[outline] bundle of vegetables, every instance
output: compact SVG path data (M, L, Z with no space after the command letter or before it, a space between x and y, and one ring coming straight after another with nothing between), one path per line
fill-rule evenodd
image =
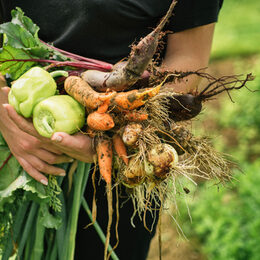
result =
M121 185L126 186L134 204L139 217L148 210L152 211L152 201L162 209L164 201L168 198L174 198L177 192L176 185L179 176L184 176L194 182L194 177L224 181L231 179L231 163L211 147L210 143L206 137L194 137L188 129L187 122L200 112L204 101L222 92L240 88L253 78L250 73L244 80L237 76L227 76L217 79L201 70L192 72L160 71L153 60L162 34L161 32L177 2L173 1L167 13L156 28L136 45L132 45L132 50L126 62L120 62L113 66L104 62L86 58L60 50L39 40L37 33L39 29L19 8L12 12L13 20L9 23L0 25L0 32L5 33L5 40L0 57L0 70L13 83L9 96L9 103L13 105L17 112L26 117L32 117L35 128L42 136L51 137L55 131L64 131L71 134L82 130L94 140L100 174L106 183L107 190L109 218L108 222L104 258L108 259L111 253L109 243L113 212L112 203L112 188ZM75 241L66 241L70 249L65 253L61 251L59 240L62 234L73 233L69 237L75 239L77 216L81 202L88 175L84 174L84 164L79 163L77 175L73 175L73 197L67 204L62 194L71 186L70 178L61 178L57 181L52 176L48 187L43 189L53 191L46 194L47 201L57 210L57 193L62 203L61 212L65 213L64 207L74 207L69 216L63 217L62 231L58 230L53 236L57 242L45 255L42 250L38 257L46 257L43 259L73 259ZM200 93L181 94L164 87L165 83L181 80L191 75L196 75L207 79L209 83ZM21 238L14 237L13 241L18 244L18 256L26 258L36 245L29 241L24 252ZM9 154L0 168L0 172L7 169L11 157ZM30 213L33 219L36 215L37 204L32 204ZM47 224L42 225L42 211L38 211L39 229ZM69 177L75 170L75 165L71 165ZM12 215L9 219L9 223L17 223ZM63 67L64 71L57 71L56 67ZM55 83L52 76L60 76ZM41 236L38 243L43 248ZM5 252L3 259L10 256ZM112 257L116 260L116 255L112 252ZM22 207L20 214L25 214ZM96 215L93 214L93 223ZM63 113L58 107L63 108ZM36 235L40 232L36 229ZM10 254L10 242L8 248ZM5 189L9 190L8 184Z

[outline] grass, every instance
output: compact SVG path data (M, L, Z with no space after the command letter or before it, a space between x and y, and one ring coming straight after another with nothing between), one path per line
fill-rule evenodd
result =
M212 59L222 59L237 56L246 56L258 53L260 53L260 14L260 1L254 0L225 0L220 13L219 20L216 26L212 50Z

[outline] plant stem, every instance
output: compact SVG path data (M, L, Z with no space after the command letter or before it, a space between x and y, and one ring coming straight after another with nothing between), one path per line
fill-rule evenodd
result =
M0 171L1 171L11 158L12 157L12 153L10 151L10 153L6 159L5 159L0 167Z
M111 66L111 70L112 69L112 65L106 62L90 58L88 58L72 53L66 51L53 46L43 41L40 41L50 48L59 52L70 58L80 61L85 61L97 64L102 64L107 66Z
M56 70L51 72L50 73L50 74L53 78L61 76L65 77L69 77L67 76L69 75L67 71L61 70Z
M45 228L43 224L41 222L41 210L38 210L38 213L36 225L36 229L35 240L34 245L32 251L31 259L37 260L41 260L43 252L44 252L44 240Z
M83 181L87 182L87 178L89 174L89 168L87 168L88 171L85 172L85 163L81 162L79 162L76 174L74 176L74 187L73 185L74 190L72 195L73 195L72 209L71 207L70 212L68 227L68 233L67 237L69 238L67 246L68 249L66 257L67 256L66 260L73 260L74 258L75 246L76 235L77 229L78 217L82 199L82 194L85 192L81 190L84 186L84 185Z
M106 237L101 228L97 222L96 220L93 224L93 225L101 240L104 244L105 246L106 241ZM83 198L82 205L89 217L91 221L93 221L92 214L90 209L85 199L86 198ZM110 252L111 250L111 258L114 260L119 260L119 259L116 254L113 250L110 244L108 247L108 251Z
M21 257L23 253L24 247L29 234L31 231L31 227L32 227L34 223L33 223L36 212L37 212L38 206L36 203L32 203L32 205L27 219L26 223L24 227L24 231L21 238L18 249L17 259L21 259Z
M33 59L8 59L0 62L0 64L7 62L13 61L22 62L33 62L46 63L50 63L53 65L50 67L56 67L69 66L77 68L90 69L98 70L103 71L109 71L111 70L111 66L105 65L99 65L97 64L84 61L62 61L43 59L35 59L31 58Z

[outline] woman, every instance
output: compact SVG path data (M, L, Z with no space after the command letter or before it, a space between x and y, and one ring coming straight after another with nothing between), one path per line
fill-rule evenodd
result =
M39 1L27 0L20 1L16 0L5 1L1 0L2 17L4 22L10 20L10 11L18 5L40 28L39 37L46 42L53 42L56 47L88 57L103 60L111 63L115 63L128 56L131 44L150 32L168 10L171 0L160 1L156 0L80 0L71 2L66 0ZM70 162L74 159L89 163L93 161L94 152L91 143L91 138L80 133L69 135L63 132L55 133L50 140L39 136L30 121L19 116L11 106L7 104L8 87L1 87L0 92L0 130L12 153L27 173L46 186L49 181L44 174L65 175L64 170L54 165L65 162ZM170 70L185 71L195 70L207 67L209 59L215 23L222 4L221 0L210 1L206 0L179 0L176 6L172 17L165 30L175 32L167 35L167 42L162 62L162 66ZM119 227L120 237L119 247L115 250L121 260L132 259L139 260L146 258L150 241L153 235L144 229L143 225L139 220L135 220L136 229L129 224L132 213L132 206L130 202L121 209ZM86 223L86 217L82 215L79 225L76 259L103 259L103 247L93 230L82 230ZM197 87L199 79L195 77L191 77L188 82L175 84L172 87L175 92L186 92ZM99 211L104 211L106 202L102 186L97 194ZM98 222L105 226L107 217L102 217L103 212L98 212ZM91 201L92 188L90 184L86 191L87 198ZM1 79L1 86L5 86L5 80ZM112 234L112 244L116 241Z

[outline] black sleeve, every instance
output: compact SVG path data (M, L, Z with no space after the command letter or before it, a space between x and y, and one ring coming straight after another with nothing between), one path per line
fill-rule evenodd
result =
M176 5L174 9L173 15L167 27L167 29L172 31L177 32L212 23L218 21L218 15L223 3L223 0L179 0Z

